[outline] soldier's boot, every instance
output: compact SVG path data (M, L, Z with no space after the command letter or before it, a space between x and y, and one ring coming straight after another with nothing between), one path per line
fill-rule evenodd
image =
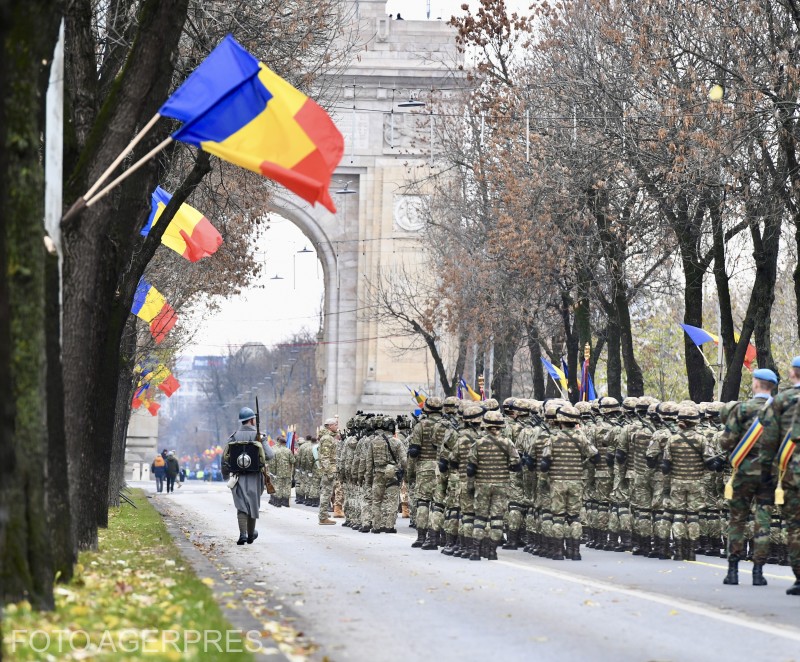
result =
M557 537L553 539L553 549L552 560L564 560L564 538Z
M676 538L674 542L674 549L672 557L672 560L677 561L685 561L685 545L686 539L682 538L678 539Z
M446 546L447 542L447 535L444 529L440 529L438 532L438 546L442 547Z
M335 505L334 508L333 517L336 518L343 518L345 517L344 513L342 509L339 505Z
M778 554L778 550L779 544L771 542L769 548L769 553L765 563L772 564L778 564L779 559Z
M763 563L754 562L752 572L752 582L753 586L766 586L768 583L766 579L763 575Z
M421 547L422 550L430 551L438 549L438 542L439 532L431 529L428 529L426 538L424 542Z
M420 528L417 531L417 539L412 543L411 548L421 548L425 541L427 530Z
M489 539L487 547L487 560L498 560L497 551L498 547L502 541L496 541Z
M409 524L409 528L414 529L418 528L417 527L415 520L412 518L411 517Z
M588 548L593 548L595 545L595 529L592 527L586 527L584 530L586 539L584 545Z
M448 533L446 537L445 547L442 548L441 553L449 556L453 556L455 552L456 540L456 536Z
M367 522L360 527L359 531L362 533L369 533L372 529L372 528L371 524Z
M244 545L247 541L247 531L248 517L247 512L237 511L237 520L239 531L239 537L237 541L237 545Z
M623 552L631 550L631 536L630 532L624 531L620 533L619 540L614 547L613 551L618 552Z
M377 527L373 526L371 529L371 533L375 534L379 534L383 531L382 527Z
M583 560L580 551L581 539L570 539L571 544L571 548L569 558L574 561L578 561Z
M687 539L684 545L684 561L696 561L696 555L697 541L693 541L689 539Z
M723 585L738 585L739 582L738 577L738 566L739 558L732 554L728 559L728 571L726 576L723 580Z
M480 552L482 558L488 559L489 555L489 550L492 543L491 538L486 537L482 540Z
M648 558L658 558L659 556L660 539L654 536L654 537L648 539L650 544L648 545L646 554L644 555Z
M550 539L539 533L539 538L538 545L534 555L545 558L549 556Z
M660 560L670 560L670 543L669 538L659 538L658 541L658 554L657 558Z
M473 539L470 537L464 536L459 554L460 558L468 559L471 557L473 544Z
M639 555L643 555L642 547L643 541L642 536L635 532L633 532L631 538L632 543L631 549L632 555L638 556Z
M788 559L788 552L787 545L783 543L779 545L779 550L778 554L779 558L778 564L782 566L786 566L789 564Z
M409 519L410 517L410 513L408 505L406 503L402 503L401 506L401 517L404 519Z
M472 561L481 561L481 554L480 552L482 545L483 540L479 541L473 537L471 540L471 552L468 558Z
M795 583L790 587L786 590L786 594L794 596L800 596L800 571L794 569L795 579Z
M519 530L509 530L508 535L508 539L506 543L502 546L502 549L507 550L517 550L519 543Z
M247 524L247 538L246 540L247 544L252 544L258 537L258 532L255 528L256 523L256 519L248 517Z

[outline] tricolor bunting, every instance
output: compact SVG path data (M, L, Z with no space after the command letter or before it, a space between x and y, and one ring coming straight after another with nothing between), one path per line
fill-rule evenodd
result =
M157 343L162 342L167 333L173 328L177 320L177 315L174 310L166 301L162 294L141 277L137 286L132 307L132 313L149 324L151 334Z

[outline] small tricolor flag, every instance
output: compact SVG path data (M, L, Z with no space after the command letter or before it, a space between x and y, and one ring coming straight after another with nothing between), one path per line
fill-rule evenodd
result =
M168 377L161 382L158 386L159 389L165 393L167 397L171 397L180 387L179 381L170 373Z
M159 114L179 120L184 123L173 135L174 139L193 145L232 163L275 180L311 204L320 203L332 212L336 210L328 190L332 174L341 159L344 149L343 137L331 119L321 107L261 63L234 40L230 34L222 41L160 108Z
M474 391L470 385L462 378L460 381L459 387L463 389L466 393L469 398L474 401L480 401L481 397L478 393Z
M151 333L156 343L160 343L166 335L174 326L177 320L177 315L174 310L166 301L162 294L142 277L137 285L132 308L132 313L149 324Z
M221 235L206 217L199 211L187 204L183 204L178 210L162 236L161 243L192 262L196 262L204 257L212 255L223 242ZM147 223L139 234L146 237L157 222L170 200L172 196L161 188L157 187L151 196L151 212Z
M791 439L791 431L784 438L778 451L779 465L779 471L782 477L785 473L797 444Z

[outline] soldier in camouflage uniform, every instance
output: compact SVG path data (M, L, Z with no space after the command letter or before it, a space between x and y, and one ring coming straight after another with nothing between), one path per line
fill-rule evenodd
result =
M525 426L519 437L519 450L522 461L523 502L526 509L525 522L525 544L523 551L533 554L537 549L538 522L538 511L536 502L538 481L538 467L542 445L537 445L537 439L543 432L546 424L540 419L541 411L541 402L533 400L526 400L522 406L527 408L530 414L525 421Z
M391 417L379 417L376 421L376 432L371 438L366 450L366 461L365 488L371 490L372 508L372 533L396 533L395 523L398 511L400 484L406 463L405 452L400 442L394 435L395 423Z
M702 481L706 468L716 468L718 463L721 469L721 460L713 457L713 452L704 436L695 429L701 417L697 407L693 402L678 406L678 421L679 431L671 435L665 444L662 463L662 473L671 476L671 481L667 506L673 513L672 533L675 543L673 560L684 561L694 561L696 542L699 537L699 512L703 509L704 493Z
M489 560L497 560L496 549L502 539L503 531L503 519L507 506L508 471L517 472L521 471L520 457L516 449L509 439L502 434L506 423L503 416L499 411L488 411L483 417L485 432L472 447L468 455L467 477L475 481L475 516L471 560L480 560L482 546ZM488 537L486 530L488 526L490 530Z
M451 555L462 558L469 558L471 554L475 513L474 508L474 481L469 480L466 473L467 469L469 452L480 436L481 419L484 413L482 407L474 405L466 405L461 415L463 424L448 459L448 473L457 474L458 478L459 517L458 544Z
M362 418L360 412L348 422L346 437L343 442L342 462L343 466L342 478L345 497L344 506L345 522L341 525L352 528L354 521L360 520L360 504L353 474L353 470L355 463L355 450L358 440Z
M593 533L597 536L593 543L593 548L611 551L616 545L616 541L612 542L609 525L612 506L614 455L617 444L617 436L621 430L619 418L621 411L619 403L614 397L602 397L599 402L599 409L603 419L596 424L593 433L592 445L600 451L603 462L596 465L594 475L594 497L596 512L594 519Z
M306 443L302 444L298 452L297 465L298 473L302 474L303 488L303 505L314 506L317 492L314 487L313 473L314 469L314 448L317 442L310 434L306 439Z
M762 423L764 428L760 445L759 463L763 466L771 466L770 474L763 477L770 487L775 489L776 503L781 506L781 496L783 497L782 512L785 520L789 563L795 576L795 583L785 592L789 595L800 596L800 457L793 444L800 438L800 356L793 358L788 377L794 387L778 393L763 414Z
M295 458L296 461L294 478L295 484L295 503L299 505L303 505L306 493L306 477L300 466L300 461L302 449L307 443L307 438L300 436L298 439L297 448Z
M622 407L621 426L616 437L616 441L613 451L614 459L612 497L612 507L610 511L609 524L610 539L612 543L612 551L619 552L631 551L632 519L630 511L631 481L629 477L629 466L627 462L628 446L628 438L642 425L635 415L638 398L628 397L623 400Z
M458 408L460 401L457 397L449 396L443 401L443 419L453 428L454 434L450 434L440 449L438 463L439 472L437 482L437 488L434 501L438 504L442 504L442 515L440 520L437 514L436 526L441 529L438 544L443 546L442 553L449 555L453 554L458 539L459 497L458 473L448 471L450 457L452 453L460 431L460 424L458 416Z
M310 468L309 488L310 506L319 508L320 503L320 491L322 480L322 474L321 465L319 459L319 437L312 437L309 450Z
M670 558L669 547L673 518L673 514L669 507L666 496L669 491L671 478L660 470L653 476L653 502L652 507L654 518L654 537L653 550L649 557L665 560ZM677 422L678 406L676 402L666 401L655 406L654 414L650 420L658 420L661 426L653 434L646 455L647 466L651 468L660 468L663 461L663 454L666 444L673 432L678 429L672 426Z
M336 418L330 418L325 421L323 433L319 436L318 461L321 474L319 509L318 516L320 525L336 525L335 521L327 517L337 473L336 465L338 422Z
M550 556L553 560L563 560L565 538L567 557L572 560L581 560L580 545L582 530L580 519L580 510L583 503L583 462L589 460L596 465L601 460L600 455L596 448L592 446L577 426L580 420L580 414L574 406L565 405L559 408L556 419L559 428L550 436L543 449L540 470L550 476L551 507L553 512L553 537L549 540Z
M552 553L552 546L548 541L554 537L553 530L553 513L551 507L551 487L549 474L540 470L537 475L536 498L535 502L538 513L538 536L533 554L548 558ZM534 445L534 456L537 461L537 470L541 463L541 459L544 448L549 438L556 430L556 418L558 409L568 403L559 399L554 399L543 402L544 414L544 419L547 430L537 436Z
M414 482L417 504L416 523L418 536L412 547L427 550L438 550L438 531L432 528L436 525L436 518L431 517L437 485L438 460L441 447L453 432L452 428L442 420L443 401L437 397L428 397L424 403L425 418L419 421L412 431L409 440L409 474Z
M375 433L376 418L372 414L368 414L364 422L364 430L361 438L355 447L353 476L360 503L360 520L353 528L363 533L369 533L372 529L372 494L371 487L366 484L367 468L367 454Z
M654 479L655 469L648 466L646 454L652 440L652 436L655 430L654 426L644 418L647 414L650 406L655 404L648 397L643 397L638 400L636 414L641 417L640 424L628 432L621 445L622 455L617 454L616 460L627 465L633 474L633 482L631 494L631 509L635 518L632 540L632 554L649 556L652 548L653 528L653 519L652 506L655 483Z
M503 546L503 550L514 550L518 549L526 512L524 489L524 476L523 471L509 473L508 498L508 508L506 516L506 524L508 532L508 540ZM508 418L506 432L518 452L522 457L522 433L525 428L525 421L530 413L523 400L518 398L507 398L504 402L502 407L505 414Z
M723 584L738 585L738 561L744 557L744 532L747 521L754 505L754 546L752 579L753 585L767 585L767 581L763 576L763 567L769 553L769 535L771 516L769 507L773 502L774 488L770 481L772 463L761 464L760 441L756 440L754 445L734 471L732 479L733 497L729 502L730 515L728 533L728 571ZM756 419L760 419L772 398L772 390L778 386L778 376L771 370L762 368L754 371L752 383L753 398L734 407L729 411L720 444L723 450L731 453L744 437Z
M274 474L276 478L275 483L275 492L270 498L270 503L278 507L289 507L289 500L291 492L291 484L295 463L295 457L291 450L286 446L286 438L279 435L274 452L274 456L268 463L270 473Z
M722 545L721 535L722 531L722 517L719 505L723 496L722 487L722 478L723 472L707 472L705 480L706 500L706 508L701 515L701 553L719 558ZM720 455L722 451L720 444L723 429L720 423L719 415L723 402L712 402L705 405L705 427L704 431L715 455Z

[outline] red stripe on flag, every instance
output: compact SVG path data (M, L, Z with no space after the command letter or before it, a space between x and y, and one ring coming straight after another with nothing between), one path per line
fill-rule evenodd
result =
M177 315L173 308L166 302L161 310L150 324L150 331L157 344L163 341L166 335L174 326L177 320Z

